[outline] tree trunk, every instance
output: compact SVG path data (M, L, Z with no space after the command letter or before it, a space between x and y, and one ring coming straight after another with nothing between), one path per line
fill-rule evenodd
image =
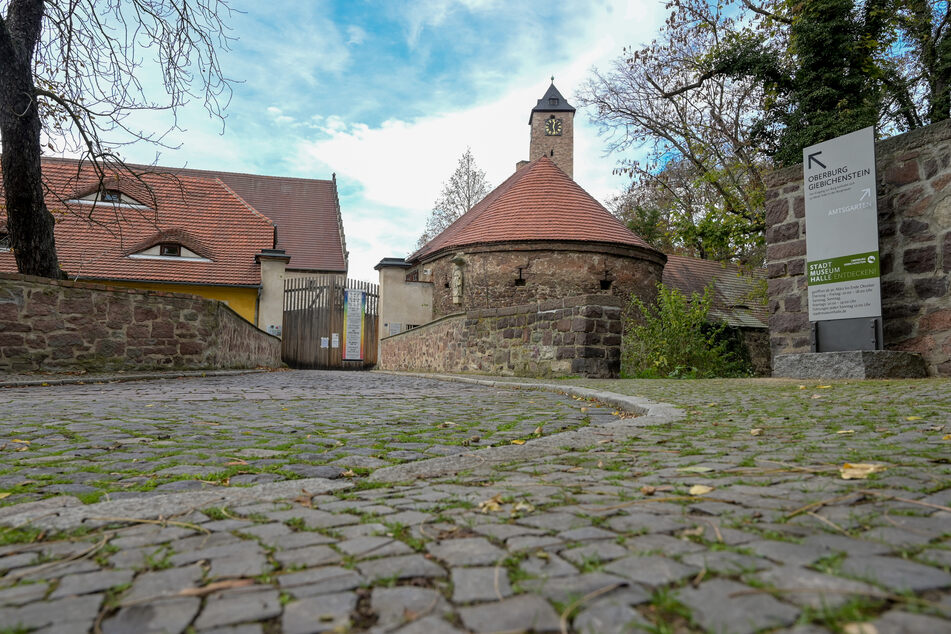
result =
M32 72L32 56L38 35L43 3L37 0L28 0L13 3L8 14L8 21L0 24L0 101L0 139L2 143L1 161L7 218L7 229L19 272L49 278L59 278L64 276L58 265L54 239L54 219L44 201L40 155L40 141L41 123L36 101Z

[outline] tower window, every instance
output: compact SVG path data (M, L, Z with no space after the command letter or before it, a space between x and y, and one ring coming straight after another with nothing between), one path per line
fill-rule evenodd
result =
M557 106L559 104L559 100L560 99L552 97L554 98L549 98L549 105L553 106Z

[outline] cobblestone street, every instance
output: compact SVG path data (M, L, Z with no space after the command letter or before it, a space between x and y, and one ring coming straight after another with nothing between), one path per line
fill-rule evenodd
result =
M696 381L559 381L557 392L471 379L448 381L404 375L292 371L215 377L4 388L0 399L0 632L42 632L291 634L328 631L428 633L457 632L767 632L928 633L951 631L951 380L813 383L772 380Z

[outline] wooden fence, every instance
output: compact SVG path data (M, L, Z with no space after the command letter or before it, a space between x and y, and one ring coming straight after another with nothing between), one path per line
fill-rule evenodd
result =
M362 281L346 280L334 275L323 275L306 278L286 279L285 284L282 338L282 358L290 367L305 369L368 369L376 364L378 348L378 310L379 294L378 285ZM349 289L364 291L366 299L366 309L363 322L362 360L344 360L345 330L345 292ZM358 306L349 310L359 310Z

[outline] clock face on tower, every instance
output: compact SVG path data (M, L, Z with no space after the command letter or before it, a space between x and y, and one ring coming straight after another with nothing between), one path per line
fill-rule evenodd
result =
M558 136L562 134L563 130L563 121L559 118L551 118L546 121L545 126L545 134L548 136Z

